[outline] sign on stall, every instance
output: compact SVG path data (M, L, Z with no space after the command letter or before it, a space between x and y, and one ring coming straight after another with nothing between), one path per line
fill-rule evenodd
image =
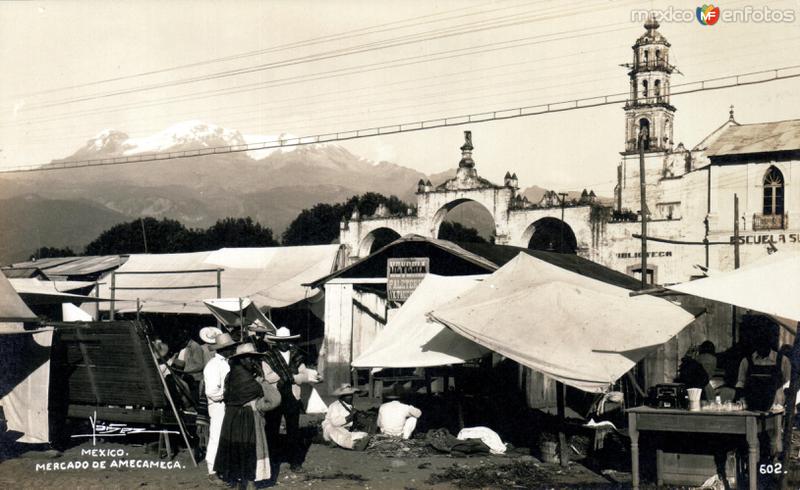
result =
M406 301L423 279L430 269L430 259L426 257L413 257L411 258L389 258L387 264L387 297L389 301L400 302Z

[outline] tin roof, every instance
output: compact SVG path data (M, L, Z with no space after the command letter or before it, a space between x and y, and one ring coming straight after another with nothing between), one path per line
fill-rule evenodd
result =
M127 256L108 255L106 256L86 256L51 258L45 258L34 261L19 262L3 268L7 276L20 277L16 271L35 268L41 271L50 279L90 275L115 269L125 263Z
M730 125L713 141L709 145L705 152L708 157L715 157L730 155L736 155L778 152L800 150L800 119L752 124Z

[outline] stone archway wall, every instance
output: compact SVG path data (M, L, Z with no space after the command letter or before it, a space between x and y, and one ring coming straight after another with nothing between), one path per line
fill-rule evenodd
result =
M379 227L367 233L361 240L358 247L358 257L364 257L370 254L372 250L374 243L378 233L382 231L386 231L394 233L396 236L398 238L402 236L399 232L389 227Z
M438 235L439 227L448 211L460 204L469 201L475 202L487 209L495 225L494 233L499 243L504 243L508 234L508 220L510 203L514 193L513 189L506 187L486 187L477 189L440 191L420 194L418 196L418 219L424 223L425 231L424 235L434 238Z
M544 209L535 209L513 210L509 212L509 222L510 238L507 244L526 248L534 232L534 223L544 218L553 218L561 221L562 212L561 208L548 208ZM577 254L583 257L591 259L594 254L592 246L592 232L590 220L591 206L579 206L577 207L569 207L564 209L564 221L571 229L575 236L577 244Z

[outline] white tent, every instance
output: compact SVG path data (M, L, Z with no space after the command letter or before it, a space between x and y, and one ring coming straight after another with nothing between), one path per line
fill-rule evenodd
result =
M204 300L204 304L221 323L227 327L239 327L249 325L257 321L261 322L263 326L271 330L271 333L275 333L276 329L274 325L255 305L249 298L220 298Z
M800 319L800 303L797 296L800 289L800 253L780 251L737 270L716 273L709 277L667 287L672 290L762 312L780 319L783 325L794 323L793 332L796 328L796 324Z
M463 336L545 375L582 390L592 392L602 392L644 357L649 350L669 340L694 319L693 315L666 300L649 296L630 297L629 290L571 272L525 254L520 254L481 283L453 301L433 311L429 316Z
M277 308L291 305L319 293L303 285L332 272L337 266L341 247L337 245L312 246L249 248L224 248L217 251L173 254L143 254L131 255L126 263L117 270L115 276L115 309L119 311L135 311L135 300L140 298L142 312L207 314L208 310L202 301L216 296L216 269L221 269L221 297L248 297L260 308ZM110 297L111 278L107 278L100 290L103 297ZM102 309L108 309L108 305L101 305ZM186 271L209 271L191 273Z
M477 285L487 275L477 276L441 276L428 274L413 293L377 336L364 353L351 363L353 367L380 367L391 368L414 367L427 367L461 363L484 355L488 350L446 328L440 324L429 320L426 315L429 311L458 297Z
M0 274L0 322L12 322L33 321L38 320L36 316L22 300L9 281L1 271Z

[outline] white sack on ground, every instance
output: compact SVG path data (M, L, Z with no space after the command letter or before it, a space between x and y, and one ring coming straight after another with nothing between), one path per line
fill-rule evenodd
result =
M653 348L669 340L694 319L693 315L666 300L646 295L630 297L629 290L571 272L525 254L520 254L478 285L457 299L433 311L429 316L460 334L490 349L573 387L590 392L603 392Z
M457 438L461 440L474 439L479 439L489 447L491 454L505 454L507 448L505 444L497 433L486 427L481 426L477 427L465 428L458 433Z

